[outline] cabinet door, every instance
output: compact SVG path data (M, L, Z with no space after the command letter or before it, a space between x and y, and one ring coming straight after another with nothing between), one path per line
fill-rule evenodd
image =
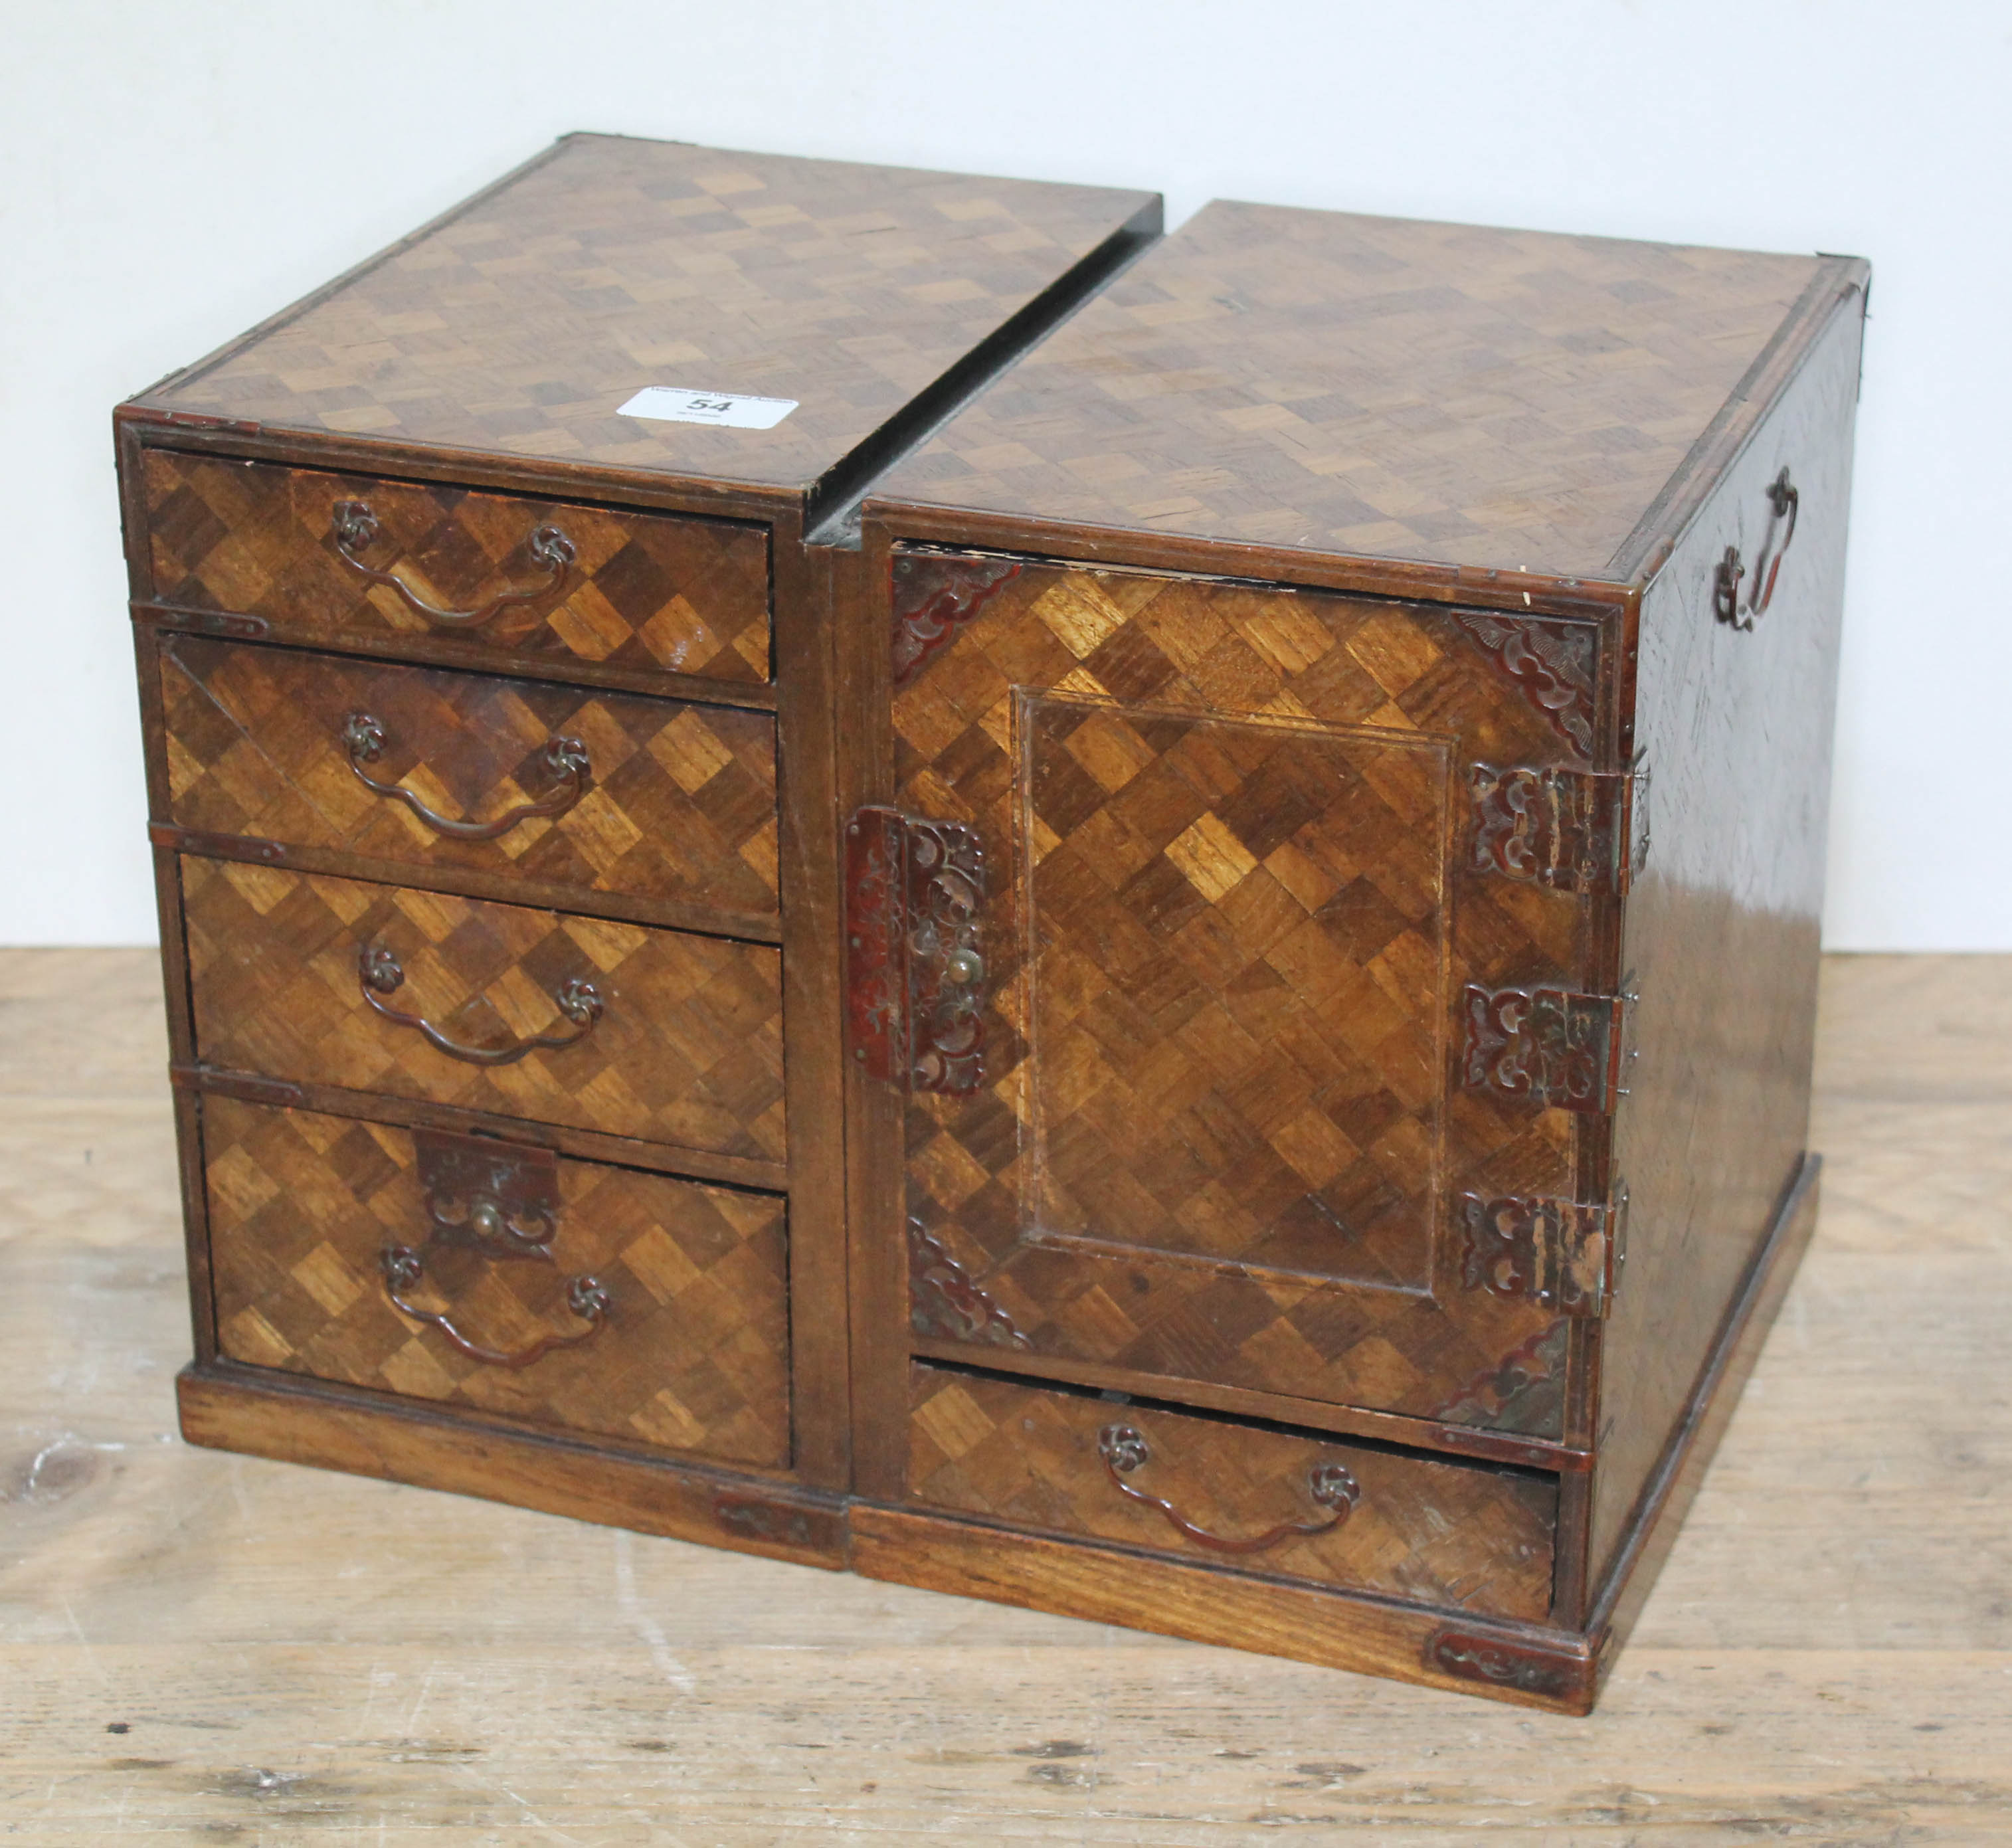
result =
M1598 623L919 551L894 558L894 802L862 812L851 833L853 1059L907 1093L901 1154L913 1341L922 1351L1039 1368L1046 1356L1108 1379L1183 1379L1546 1436L1560 1431L1567 1320L1557 1303L1507 1290L1468 1230L1469 1200L1575 1200L1596 1175L1603 1116L1468 1077L1475 993L1583 990L1603 904L1502 801L1503 771L1592 767L1603 689ZM907 1038L892 1054L882 1032L892 1008ZM899 918L892 942L876 939L881 915Z

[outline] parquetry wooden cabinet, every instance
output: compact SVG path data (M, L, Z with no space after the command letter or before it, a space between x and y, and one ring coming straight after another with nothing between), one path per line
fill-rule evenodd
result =
M850 1466L829 577L837 553L805 541L849 511L872 474L1159 230L1152 195L772 158L608 137L574 137L276 319L121 408L116 419L184 1165L197 1350L181 1398L192 1439L470 1490L833 1566L843 1563Z
M1158 231L1150 198L579 139L119 415L194 1284L198 1357L181 1384L189 1436L897 1579L1583 1711L1667 1548L1813 1221L1816 1164L1805 1145L1828 762L1865 266L1218 205L1111 278Z

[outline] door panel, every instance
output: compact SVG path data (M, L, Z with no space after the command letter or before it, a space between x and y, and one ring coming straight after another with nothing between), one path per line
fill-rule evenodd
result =
M1566 1325L1549 1306L1470 1286L1457 1225L1463 1194L1573 1197L1582 1115L1459 1083L1463 988L1582 985L1591 922L1586 897L1512 876L1475 829L1474 766L1587 766L1594 737L1597 626L1193 579L972 558L976 594L934 602L946 628L893 691L897 806L911 817L969 827L983 852L982 1070L969 1088L911 1086L902 1145L917 1332L1108 1366L1554 1436L1559 1431ZM930 581L956 573L955 558L933 554Z
M1277 1270L1410 1290L1429 1287L1447 1009L1443 877L1450 763L1447 743L1411 733L1268 718L1211 719L1081 697L1019 694L1024 799L1015 858L1028 871L1029 1159L1024 1225L1042 1240L1087 1240L1172 1261L1229 1259Z

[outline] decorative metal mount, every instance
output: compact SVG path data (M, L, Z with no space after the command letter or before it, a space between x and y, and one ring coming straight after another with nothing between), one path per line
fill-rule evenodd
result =
M1436 1420L1485 1429L1525 1433L1556 1432L1561 1430L1570 1322L1561 1316L1479 1372L1431 1415ZM1470 1288L1483 1275L1469 1260Z
M1743 606L1739 599L1739 587L1747 573L1739 547L1728 544L1715 572L1714 601L1717 619L1743 632L1752 630L1756 618L1766 612L1771 602L1783 559L1793 540L1799 518L1800 496L1785 465L1765 491L1771 510L1768 530L1753 569L1753 595Z
M903 551L896 554L892 566L892 683L897 690L908 683L933 655L948 645L958 629L971 620L1004 583L1020 574L1022 565L1008 560L963 555Z
M1461 1197L1464 1244L1463 1285L1506 1299L1530 1299L1567 1317L1598 1318L1607 1315L1625 1260L1628 1193L1625 1182L1618 1186L1611 1203L1586 1203L1539 1197Z
M1631 772L1602 772L1561 768L1499 767L1479 763L1468 766L1467 780L1472 812L1468 862L1471 869L1561 890L1625 896L1647 861L1649 770L1642 764Z
M369 942L359 947L359 993L373 1010L393 1024L416 1030L433 1047L448 1056L474 1065L492 1067L515 1063L534 1051L562 1049L585 1040L598 1024L605 1009L601 997L592 983L577 978L569 979L553 991L552 1000L562 1015L575 1025L576 1031L528 1036L494 1047L471 1046L451 1039L432 1022L419 1015L394 1008L381 997L395 993L405 979L403 969L393 951Z
M982 913L986 894L984 855L978 835L963 824L918 819L887 807L861 808L848 825L847 839L847 997L854 1061L867 1074L919 1091L966 1096L983 1083L987 973L983 953Z
M1464 1086L1546 1106L1588 1113L1611 1112L1624 1092L1619 1083L1624 1062L1623 1013L1629 997L1583 994L1550 987L1490 991L1470 984L1463 993L1460 1079Z
M1571 1700L1589 1692L1593 1665L1585 1659L1447 1629L1436 1632L1424 1650L1425 1667L1458 1679L1480 1682L1551 1700Z
M551 1243L558 1229L560 1202L557 1157L550 1151L485 1137L423 1127L412 1130L417 1175L428 1212L427 1236L423 1248L393 1243L380 1254L386 1297L403 1315L437 1329L459 1353L483 1364L519 1371L555 1350L580 1345L597 1333L612 1311L610 1293L598 1279L583 1274L567 1280L566 1307L586 1325L575 1331L547 1333L523 1350L494 1349L473 1339L456 1324L451 1311L425 1309L406 1300L408 1293L425 1279L426 1252L444 1247L471 1250L491 1260L528 1260L552 1265Z
M503 589L475 608L460 612L437 607L418 597L394 571L374 568L359 555L380 537L381 523L366 501L351 500L334 503L330 533L338 556L368 581L391 588L411 610L433 624L472 628L487 623L508 607L543 601L562 590L577 559L575 544L556 525L540 525L530 533L525 547L532 561L549 574L546 583Z
M911 1325L918 1335L1030 1351L1033 1344L941 1243L915 1218L908 1222Z
M1198 1544L1223 1554L1249 1554L1266 1550L1290 1539L1325 1534L1343 1524L1362 1493L1357 1481L1344 1465L1330 1460L1315 1464L1308 1472L1307 1492L1316 1505L1332 1511L1324 1518L1303 1523L1282 1523L1254 1536L1239 1539L1215 1534L1187 1520L1171 1503L1133 1486L1124 1479L1149 1461L1150 1450L1144 1436L1133 1426L1113 1423L1098 1433L1098 1450L1111 1481L1123 1495L1158 1511L1177 1532Z
M715 1496L712 1506L713 1517L725 1532L774 1546L810 1547L829 1543L829 1517L820 1518L811 1511L769 1498L723 1493Z
M495 840L527 820L561 816L577 804L588 787L592 770L587 748L581 740L570 737L553 737L541 755L544 768L556 781L552 793L538 801L517 805L488 822L450 819L430 809L418 796L395 781L386 782L371 775L363 766L380 760L387 746L387 737L381 722L369 712L357 712L348 715L341 733L351 771L365 787L380 796L400 801L435 833L457 840L480 841Z
M1579 755L1589 759L1594 755L1595 678L1598 658L1597 630L1589 623L1461 609L1453 612L1461 627Z

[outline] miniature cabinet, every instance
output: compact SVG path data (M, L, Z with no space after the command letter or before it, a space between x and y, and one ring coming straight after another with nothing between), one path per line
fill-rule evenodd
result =
M194 1297L196 1357L180 1385L191 1440L448 1488L787 1558L1583 1711L1670 1541L1813 1221L1817 1160L1805 1148L1828 765L1865 266L1217 204L1163 242L1150 195L896 171L579 136L117 416Z

